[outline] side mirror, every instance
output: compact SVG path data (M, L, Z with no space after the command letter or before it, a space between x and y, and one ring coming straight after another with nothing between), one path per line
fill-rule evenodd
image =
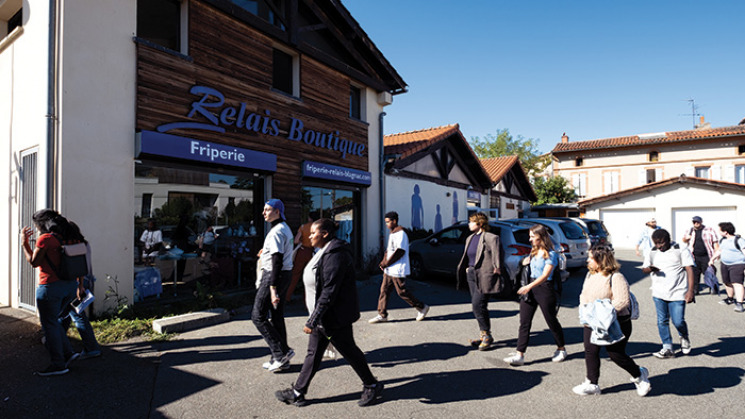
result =
M429 240L429 244L433 246L437 246L439 243L438 239L437 238L433 238Z

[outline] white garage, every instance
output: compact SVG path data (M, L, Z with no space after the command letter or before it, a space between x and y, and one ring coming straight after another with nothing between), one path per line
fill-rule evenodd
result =
M679 241L683 234L692 226L691 218L696 215L702 217L704 224L717 229L718 222L731 221L740 232L745 232L745 185L682 175L678 177L578 202L583 217L602 219L612 236L614 247L621 249L633 249L646 222L651 218L655 218L659 226L669 231L673 239Z
M607 209L601 210L599 218L603 221L606 227L611 235L613 243L616 248L634 248L639 238L644 225L647 220L655 217L655 208L649 208L647 209Z

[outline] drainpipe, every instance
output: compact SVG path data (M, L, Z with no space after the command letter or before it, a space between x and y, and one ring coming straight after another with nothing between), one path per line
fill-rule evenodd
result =
M57 44L57 0L50 0L49 9L48 57L47 112L46 116L47 122L47 184L45 208L53 208L55 204L56 187L55 183L56 175L55 153L56 139L55 135L57 118L56 114L57 64L56 56Z
M384 171L385 166L384 155L384 140L383 121L386 114L384 111L379 114L379 188L380 192L379 207L380 213L378 218L380 227L379 232L379 247L382 251L385 237L385 225L384 221L385 207Z

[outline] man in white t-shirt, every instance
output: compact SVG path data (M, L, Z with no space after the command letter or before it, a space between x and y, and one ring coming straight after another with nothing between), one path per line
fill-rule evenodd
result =
M657 313L657 320L658 330L663 346L661 350L652 354L658 358L663 359L675 357L669 325L671 319L680 337L682 354L689 354L691 350L687 324L685 320L685 308L687 303L694 302L695 292L695 285L693 271L694 260L688 248L672 244L669 233L663 229L658 229L651 235L655 246L646 256L641 270L646 274L650 274L652 282L651 290Z
M271 224L271 228L264 241L263 247L258 256L261 270L261 277L257 284L257 290L252 311L252 321L270 348L271 354L271 359L263 364L263 368L275 372L288 369L290 365L290 360L295 354L294 350L288 346L286 329L284 317L284 296L291 279L292 267L293 234L285 221L284 206L280 199L270 199L265 203L263 214L265 221Z
M401 298L407 303L416 309L418 313L415 320L420 321L424 319L429 311L429 307L418 300L406 289L405 278L410 274L409 251L409 243L407 234L402 227L398 225L398 214L392 211L385 214L385 223L390 232L387 249L384 257L379 266L384 273L380 291L377 316L368 321L372 324L387 321L387 304L390 293L394 287Z

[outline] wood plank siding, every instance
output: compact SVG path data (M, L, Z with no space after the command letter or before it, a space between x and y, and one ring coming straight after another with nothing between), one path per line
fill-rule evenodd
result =
M189 2L189 60L137 43L137 95L136 130L154 130L162 124L185 121L208 122L203 116L196 115L191 119L187 118L192 102L199 98L189 93L193 85L207 86L218 90L225 95L225 106L239 107L241 103L246 103L246 114L255 113L263 116L268 109L272 117L280 121L280 135L273 136L255 132L249 129L227 125L225 134L201 130L173 130L168 133L197 139L271 153L277 155L277 171L274 175L273 196L282 199L286 205L286 214L292 225L299 225L300 219L301 173L303 160L310 160L368 171L368 124L349 117L350 78L306 55L300 55L300 98L295 98L272 90L272 52L274 43L272 39L242 22L215 8L198 0ZM338 136L366 146L363 157L348 154L343 160L340 152L286 139L292 117L304 122L304 129L324 133L339 131Z

